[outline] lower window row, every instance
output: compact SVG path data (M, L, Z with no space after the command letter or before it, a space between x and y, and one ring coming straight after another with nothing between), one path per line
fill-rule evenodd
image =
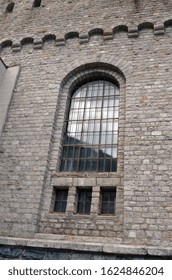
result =
M100 201L99 206L100 204L99 210L99 214L102 214L111 215L115 214L115 210L116 192L116 188L111 188L109 189L105 188L101 188L100 191ZM90 214L92 199L92 188L88 188L84 189L77 188L76 195L76 213L81 214ZM56 189L56 195L55 199L54 212L56 212L65 213L66 211L67 202L68 198L68 189Z

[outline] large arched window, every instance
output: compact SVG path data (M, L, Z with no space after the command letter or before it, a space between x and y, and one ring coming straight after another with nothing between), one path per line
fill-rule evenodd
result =
M118 131L119 94L119 89L115 84L108 80L102 79L97 79L95 80L90 80L80 85L76 88L71 96L71 100L69 116L66 122L66 133L64 139L60 172L113 172L117 171L117 153Z

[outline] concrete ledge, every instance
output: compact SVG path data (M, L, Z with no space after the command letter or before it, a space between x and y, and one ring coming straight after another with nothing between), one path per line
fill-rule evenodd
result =
M172 248L150 247L137 246L133 245L114 244L115 240L111 239L111 244L103 244L103 242L88 242L75 240L74 236L60 236L54 236L54 240L47 238L53 238L53 235L39 234L38 233L37 237L31 239L27 239L7 237L0 237L0 245L5 245L29 247L44 249L58 249L63 250L82 251L87 252L104 253L122 255L128 255L147 256L158 257L156 256L167 257L172 257ZM68 240L62 240L65 238L68 238ZM73 240L69 240L70 238Z

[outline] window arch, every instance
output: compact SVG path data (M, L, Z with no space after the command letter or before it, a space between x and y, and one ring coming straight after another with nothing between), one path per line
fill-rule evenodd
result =
M96 78L83 81L76 86L71 95L69 115L66 121L66 130L64 138L63 148L60 171L63 172L117 172L117 154L118 132L119 95L119 87L108 78L96 77Z

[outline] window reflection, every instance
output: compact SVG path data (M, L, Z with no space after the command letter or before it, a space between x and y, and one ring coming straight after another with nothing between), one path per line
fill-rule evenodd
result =
M115 84L105 80L95 80L87 83L78 88L74 93L71 99L71 104L66 134L64 141L61 167L61 171L68 172L115 172L117 168L117 151L118 133L119 89Z

